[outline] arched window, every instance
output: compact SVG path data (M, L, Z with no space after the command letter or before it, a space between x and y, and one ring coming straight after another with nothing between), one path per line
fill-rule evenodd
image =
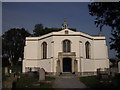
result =
M70 52L71 50L71 44L70 40L64 40L63 43L63 52Z
M86 54L86 58L89 59L90 59L90 43L88 42L85 43Z
M47 43L45 42L43 42L41 48L42 46L41 50L42 48L42 59L46 59L47 57Z

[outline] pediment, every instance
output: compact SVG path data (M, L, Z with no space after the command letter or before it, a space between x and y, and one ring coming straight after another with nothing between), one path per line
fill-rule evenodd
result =
M73 34L77 32L69 29L64 29L56 33L61 34Z
M92 39L97 40L105 40L105 37L103 36L92 36L88 34L78 31L74 31L69 29L63 29L63 30L56 32L52 32L39 37L29 37L26 39L36 40L40 40L46 38L48 38L54 36L79 36L90 39L94 40Z

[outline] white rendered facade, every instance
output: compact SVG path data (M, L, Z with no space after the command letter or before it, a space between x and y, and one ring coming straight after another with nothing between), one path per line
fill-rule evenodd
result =
M64 29L58 32L52 32L48 34L38 37L27 37L26 39L26 43L24 49L24 54L23 67L22 72L26 72L30 70L28 69L31 68L33 72L34 70L35 72L36 68L44 68L46 72L56 74L54 75L66 72L70 72L82 75L96 72L97 68L109 68L108 52L106 44L106 40L104 36L91 36L87 34L81 32L73 31L68 29ZM70 50L69 52L64 52L63 49L64 48L63 43L64 40L69 40L70 42ZM46 54L46 58L43 59L42 43L44 42L48 45L46 45L47 51ZM89 44L89 55L87 58L86 53L86 42L90 43ZM69 48L69 47L65 46L68 48ZM68 66L66 65L69 64ZM70 63L67 63L68 62Z

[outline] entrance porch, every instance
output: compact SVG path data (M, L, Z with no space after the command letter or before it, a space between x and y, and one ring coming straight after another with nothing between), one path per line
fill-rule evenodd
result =
M76 57L76 53L74 52L59 52L58 55L57 68L58 69L56 69L58 74L63 73L69 72L73 73L77 72L77 66L78 68Z

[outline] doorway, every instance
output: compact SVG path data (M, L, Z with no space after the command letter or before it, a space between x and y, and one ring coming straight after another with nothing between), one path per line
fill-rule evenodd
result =
M63 58L63 72L72 72L72 62L71 58Z

